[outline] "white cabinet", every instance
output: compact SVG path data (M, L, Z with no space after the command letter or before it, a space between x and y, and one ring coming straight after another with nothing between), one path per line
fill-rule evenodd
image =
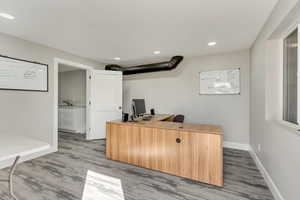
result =
M58 126L59 130L70 131L70 132L81 133L86 133L86 111L85 107L79 106L59 106L58 113Z

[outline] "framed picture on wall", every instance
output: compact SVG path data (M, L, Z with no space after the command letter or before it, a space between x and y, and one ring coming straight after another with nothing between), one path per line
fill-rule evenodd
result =
M10 90L29 91L48 92L48 65L36 62L19 59L6 56L0 55L0 90Z
M239 95L240 93L240 68L236 68L238 69L227 70L211 71L204 72L200 72L199 82L200 86L200 90L199 94L202 95Z

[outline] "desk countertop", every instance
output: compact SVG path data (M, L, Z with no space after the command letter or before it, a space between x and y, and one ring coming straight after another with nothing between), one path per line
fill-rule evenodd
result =
M219 126L210 125L202 124L181 123L170 122L166 121L144 121L132 122L113 121L107 123L113 123L123 125L136 126L152 128L157 128L173 130L184 131L192 132L207 133L221 135L223 135L223 129Z
M158 114L154 115L147 115L152 117L151 120L148 121L165 121L173 117L175 115L169 114ZM140 117L138 118L134 119L137 121L142 121L142 117Z

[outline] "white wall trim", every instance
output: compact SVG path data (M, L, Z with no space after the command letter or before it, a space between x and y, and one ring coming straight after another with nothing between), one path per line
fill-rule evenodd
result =
M264 178L269 188L275 199L276 200L285 200L281 194L278 188L272 179L268 172L265 168L262 163L253 149L249 144L245 144L239 143L229 142L225 141L223 146L226 148L230 148L235 149L248 151L255 162L256 165L259 170Z
M248 144L238 143L225 141L223 146L226 148L230 148L235 149L249 151L250 149L250 145Z
M275 199L276 200L284 200L284 199L275 183L274 182L268 172L265 168L257 155L251 146L250 147L249 152L251 156L255 162L257 166L265 180L269 188Z
M59 58L54 58L54 63L57 64L63 64L71 66L77 68L89 70L96 68L92 66L83 65L85 64L78 63L63 59ZM58 66L57 67L58 69Z

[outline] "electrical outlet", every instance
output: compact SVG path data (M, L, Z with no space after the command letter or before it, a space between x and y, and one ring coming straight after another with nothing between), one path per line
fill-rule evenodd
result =
M259 153L261 150L261 144L258 144L257 149Z

